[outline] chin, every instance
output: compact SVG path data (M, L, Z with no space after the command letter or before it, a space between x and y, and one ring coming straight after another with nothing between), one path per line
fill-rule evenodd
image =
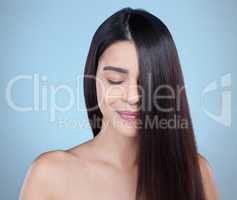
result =
M118 129L118 132L122 135L128 137L135 137L139 134L137 134L137 129L133 127L127 127L130 125L124 125Z
M137 125L136 121L131 121L122 119L118 116L116 115L112 115L110 119L114 119L112 121L110 120L112 123L113 129L114 129L120 134L124 136L131 137L136 137L138 135L137 132Z

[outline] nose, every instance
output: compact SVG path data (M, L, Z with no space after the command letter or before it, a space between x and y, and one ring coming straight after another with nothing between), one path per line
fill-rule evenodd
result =
M130 84L129 84L126 94L126 100L129 104L134 105L134 104L138 104L139 100L138 87L137 83L132 83Z

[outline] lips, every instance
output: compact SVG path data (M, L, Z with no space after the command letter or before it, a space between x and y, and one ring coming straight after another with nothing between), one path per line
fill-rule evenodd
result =
M137 119L139 114L138 112L123 111L117 111L118 115L119 114L121 118L125 120L132 121Z

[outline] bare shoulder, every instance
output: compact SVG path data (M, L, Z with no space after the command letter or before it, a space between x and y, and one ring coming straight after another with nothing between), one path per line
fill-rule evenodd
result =
M53 150L55 151L50 151L43 153L36 158L31 164L28 170L23 183L20 194L20 200L29 200L27 199L35 200L40 198L41 199L52 199L53 193L55 188L59 187L58 182L59 177L63 178L62 177L66 168L66 161L71 159L71 155L69 153L62 150Z
M33 161L28 171L29 172L33 175L47 175L49 172L54 171L55 173L59 172L57 170L63 169L62 168L67 160L70 159L70 154L67 152L63 150L51 150L53 151L48 151L41 154Z
M207 200L219 200L218 192L217 189L213 174L212 169L208 161L203 155L199 154L198 155L198 162L199 160L200 169L203 181L204 189L206 194Z

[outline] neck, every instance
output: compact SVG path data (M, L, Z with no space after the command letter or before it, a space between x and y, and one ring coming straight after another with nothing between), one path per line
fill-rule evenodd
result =
M102 128L98 135L94 138L94 143L97 148L97 153L104 159L110 163L121 169L129 169L133 168L137 166L137 162L138 138L137 136L127 136L122 134L117 131L111 126L104 126L105 122L102 123Z

